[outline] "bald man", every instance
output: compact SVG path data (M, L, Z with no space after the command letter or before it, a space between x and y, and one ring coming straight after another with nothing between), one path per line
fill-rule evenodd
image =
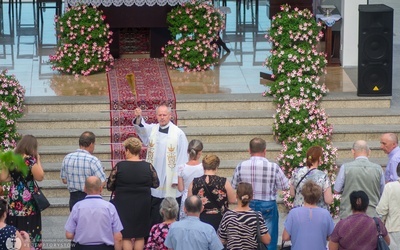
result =
M338 194L342 194L341 198L340 211L339 216L341 220L351 215L350 192L362 190L368 195L370 201L367 210L367 214L372 217L377 215L375 210L384 188L385 182L383 171L380 165L370 162L368 158L370 150L366 142L367 141L359 140L353 144L352 152L355 160L351 162L342 165L336 179L334 187L334 192Z
M115 207L112 203L104 200L101 195L102 187L102 182L98 176L91 176L86 179L85 183L84 190L87 195L84 199L76 203L73 207L65 226L66 234L66 238L73 240L71 249L82 250L80 249L91 250L122 250L122 236L121 232L123 227Z
M398 165L400 161L400 149L398 145L398 138L396 134L392 133L386 133L381 136L380 142L380 146L383 151L388 155L389 160L386 167L385 174L385 179L386 183L388 182L397 181L399 177L397 174L396 170Z

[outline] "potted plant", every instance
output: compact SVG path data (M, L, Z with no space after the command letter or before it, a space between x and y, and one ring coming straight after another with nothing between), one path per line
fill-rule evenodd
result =
M105 17L102 12L95 7L88 6L83 4L80 4L67 9L63 16L55 18L58 39L59 43L55 55L50 55L50 62L52 65L52 69L68 74L72 74L76 76L82 75L86 76L98 72L110 70L113 63L113 57L111 56L109 46L112 41L111 37L112 33L109 29L109 25L105 23Z
M171 34L174 39L168 42L166 46L162 49L168 65L173 69L181 68L185 71L205 71L217 63L218 54L216 48L216 44L211 43L217 40L221 29L223 29L225 24L220 11L216 9L208 2L192 0L173 9L167 16L167 21Z

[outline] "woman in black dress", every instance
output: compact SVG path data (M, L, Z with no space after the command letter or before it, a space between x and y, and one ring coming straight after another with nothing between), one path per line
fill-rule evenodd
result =
M157 188L159 185L159 180L155 169L151 164L140 159L139 155L141 151L142 144L138 138L129 138L122 143L125 149L125 156L126 160L118 163L111 172L107 184L107 189L115 192L114 204L118 212L119 216L124 228L122 231L123 239L123 249L136 250L138 249L143 250L144 246L144 237L148 236L150 229L151 188ZM133 238L135 239L133 245L131 239Z
M203 202L204 208L200 216L200 220L213 226L216 231L217 231L223 215L228 209L228 203L236 203L236 195L229 181L224 177L216 176L217 169L220 163L220 159L215 155L207 155L203 157L202 162L204 170L204 175L193 180L188 189L188 197L195 195L199 196Z

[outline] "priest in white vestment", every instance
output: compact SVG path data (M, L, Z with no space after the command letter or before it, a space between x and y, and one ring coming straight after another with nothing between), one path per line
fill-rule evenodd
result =
M158 223L162 223L162 218L159 212L159 206L163 198L168 197L180 197L181 195L177 188L177 168L176 166L184 164L188 161L188 153L187 155L188 142L186 136L183 131L171 122L171 108L165 105L162 105L156 108L156 116L158 123L156 124L147 124L142 117L142 111L139 107L135 109L135 119L132 121L136 132L142 141L147 147L147 154L146 161L152 163L157 172L160 182L159 188L155 189L151 188L152 202L152 225Z

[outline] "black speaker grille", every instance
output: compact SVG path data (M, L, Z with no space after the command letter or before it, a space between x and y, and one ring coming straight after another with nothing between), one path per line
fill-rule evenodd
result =
M393 50L393 9L385 5L380 4L378 5L359 5L359 35L358 58L358 87L357 94L360 96L376 96L392 95L392 72Z
M368 60L372 60L372 61L385 59L389 56L393 56L388 54L391 50L389 48L390 44L387 38L381 35L383 34L372 34L374 35L367 36L362 44L363 44L362 52L366 58Z

